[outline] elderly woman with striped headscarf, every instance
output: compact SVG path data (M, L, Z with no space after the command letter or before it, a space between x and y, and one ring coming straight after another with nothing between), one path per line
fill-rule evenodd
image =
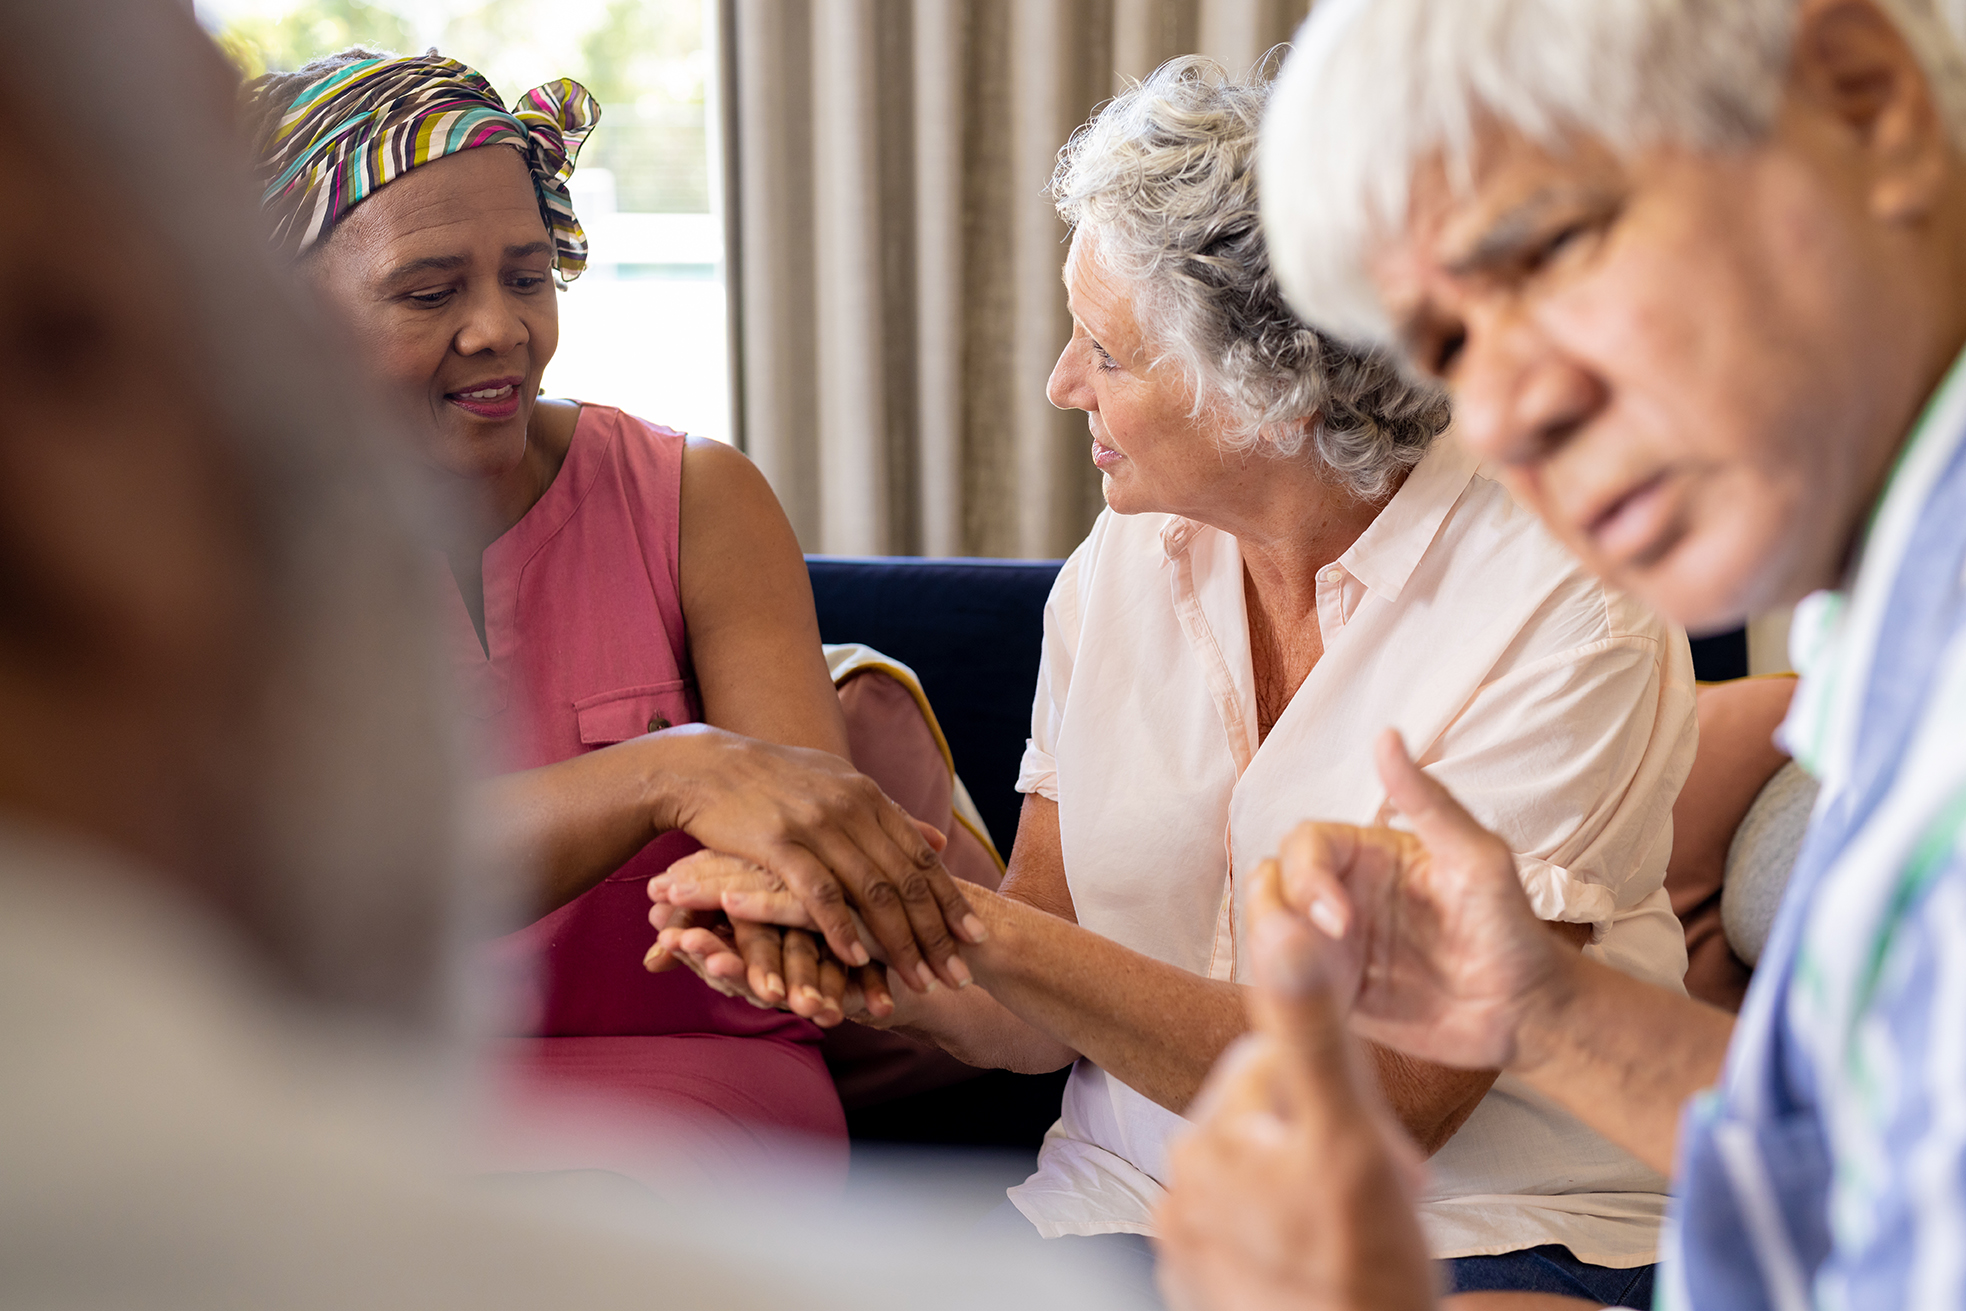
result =
M846 766L847 735L822 655L803 559L764 478L737 452L600 406L538 398L557 340L556 291L583 271L587 246L565 186L600 107L578 83L563 79L532 90L510 111L480 74L435 52L402 58L355 50L252 83L247 97L273 237L346 327L384 400L420 439L416 457L449 492L456 513L429 533L450 568L450 645L464 704L502 753L486 770L488 846L535 868L537 922L499 945L541 981L540 1008L512 1053L525 1089L598 1084L661 1107L840 1139L845 1123L810 1021L830 1019L817 950L795 935L777 991L792 1016L719 995L686 972L647 973L647 880L697 843L744 853L829 896L829 944L876 989L886 987L852 927L849 903L901 962L908 987L968 982L956 939L975 936L976 922L922 834L876 786Z

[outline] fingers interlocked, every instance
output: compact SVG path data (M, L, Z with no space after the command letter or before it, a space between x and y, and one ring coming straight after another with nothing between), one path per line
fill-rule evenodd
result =
M768 872L806 908L806 928L820 935L844 967L869 965L874 944L911 988L924 991L937 981L953 988L965 985L972 977L961 955L961 945L982 942L986 932L939 858L937 842L873 782L838 757L821 751L772 745L715 730L701 728L689 739L701 752L687 800L662 822L690 833L707 848L737 854Z
M850 965L866 965L871 958L855 930L852 913L856 912L886 954L888 964L913 986L925 992L936 979L952 987L965 986L971 979L952 925L973 942L981 941L982 926L943 867L935 850L912 820L869 780L858 778L841 786L858 794L821 810L786 851L777 869L786 888L806 905L835 954ZM827 816L843 813L852 817L845 825L824 822Z

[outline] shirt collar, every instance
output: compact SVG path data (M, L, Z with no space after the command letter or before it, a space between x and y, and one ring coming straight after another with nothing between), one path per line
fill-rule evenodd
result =
M1797 606L1791 629L1791 655L1803 676L1776 739L1822 784L1825 797L1834 796L1853 775L1858 732L1868 705L1871 673L1879 645L1886 640L1885 621L1902 573L1931 564L1906 558L1912 536L1959 445L1966 440L1966 352L1962 352L1925 406L1892 465L1885 488L1871 509L1851 580L1839 591L1814 593Z
M1166 560L1173 561L1182 556L1197 535L1209 526L1201 522L1170 514L1161 528L1160 539Z
M1395 601L1434 540L1446 518L1476 473L1478 461L1450 434L1437 440L1389 503L1338 561L1352 576L1388 601Z

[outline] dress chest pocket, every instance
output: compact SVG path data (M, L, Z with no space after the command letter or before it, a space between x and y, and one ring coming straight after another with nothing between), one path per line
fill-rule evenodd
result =
M610 745L677 725L694 722L693 699L687 680L677 679L670 682L619 689L583 698L573 703L581 745L590 749Z

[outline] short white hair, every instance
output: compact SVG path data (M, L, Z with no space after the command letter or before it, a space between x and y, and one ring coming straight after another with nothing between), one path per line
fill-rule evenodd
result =
M1455 186L1470 184L1479 125L1489 121L1549 148L1581 134L1624 154L1662 143L1716 152L1752 146L1771 131L1784 94L1799 0L1322 0L1305 23L1278 79L1259 149L1263 215L1277 273L1297 310L1353 340L1390 344L1393 334L1363 263L1372 244L1404 226L1415 168L1438 156ZM1966 144L1966 0L1877 0L1922 64L1955 140Z
M1354 495L1374 500L1424 455L1449 420L1447 400L1438 389L1411 381L1385 353L1353 349L1307 325L1291 310L1274 276L1262 235L1257 198L1256 157L1259 126L1272 85L1261 71L1238 78L1208 59L1192 56L1172 60L1107 104L1062 149L1050 193L1072 229L1093 235L1098 262L1127 285L1159 361L1177 365L1195 388L1193 414L1213 411L1228 420L1219 440L1228 449L1247 450L1261 443L1285 457L1309 451Z

